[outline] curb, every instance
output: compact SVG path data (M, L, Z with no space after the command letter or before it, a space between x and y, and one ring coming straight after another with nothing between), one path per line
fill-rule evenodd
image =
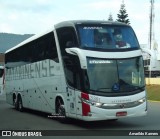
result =
M148 100L150 102L160 103L160 101Z

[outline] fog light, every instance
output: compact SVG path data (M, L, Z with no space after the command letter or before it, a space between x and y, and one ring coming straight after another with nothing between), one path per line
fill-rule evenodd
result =
M88 116L92 117L91 116L93 115L89 112L88 111Z

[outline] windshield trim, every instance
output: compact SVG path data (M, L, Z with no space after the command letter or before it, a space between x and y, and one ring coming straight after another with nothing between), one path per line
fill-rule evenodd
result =
M83 50L88 50L95 51L108 52L122 52L131 51L140 50L140 48L136 47L138 48L133 48L119 49L107 49L99 48L85 47L79 47Z
M143 87L139 87L138 89L132 91L118 92L107 92L103 91L91 90L93 89L88 90L88 94L96 95L101 96L113 97L118 96L127 96L136 94L141 92L145 90L145 84Z

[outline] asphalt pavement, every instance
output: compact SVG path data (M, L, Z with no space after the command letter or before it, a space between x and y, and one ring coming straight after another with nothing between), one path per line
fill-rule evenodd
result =
M53 119L48 117L49 115L45 113L30 110L26 110L23 112L16 111L13 106L10 105L6 103L5 99L5 95L3 94L4 95L0 95L0 130L54 130L52 131L58 130L56 131L62 130L62 135L64 130L78 130L83 131L90 130L94 130L94 131L93 137L91 133L87 139L92 138L92 139L99 138L98 136L95 136L96 132L97 134L101 133L99 131L113 131L117 132L117 130L137 131L151 131L153 132L160 131L160 102L148 102L148 112L147 116L143 117L128 118L124 119L120 119L117 121L106 121L90 122L86 122L78 120L71 120L69 123L65 124L60 122L56 119ZM158 138L154 136L148 137L150 136L128 136L131 138L141 138L145 137L145 139L148 138ZM86 138L85 135L83 136L79 136L75 137L78 139L78 138L82 139L83 137ZM70 136L66 136L65 139L69 138L72 139L72 137ZM102 136L99 136L106 139L106 135ZM55 137L58 138L64 138L64 135L63 137L57 136ZM113 136L109 136L110 139L114 138ZM119 136L120 139L123 136Z

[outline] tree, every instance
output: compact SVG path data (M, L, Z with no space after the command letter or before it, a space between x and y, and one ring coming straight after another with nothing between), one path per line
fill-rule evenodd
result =
M108 19L108 21L113 21L113 18L111 13L110 12Z
M122 22L128 24L130 24L130 21L129 21L127 12L125 8L124 0L123 0L119 11L119 14L117 14L118 19L117 20L117 21Z

